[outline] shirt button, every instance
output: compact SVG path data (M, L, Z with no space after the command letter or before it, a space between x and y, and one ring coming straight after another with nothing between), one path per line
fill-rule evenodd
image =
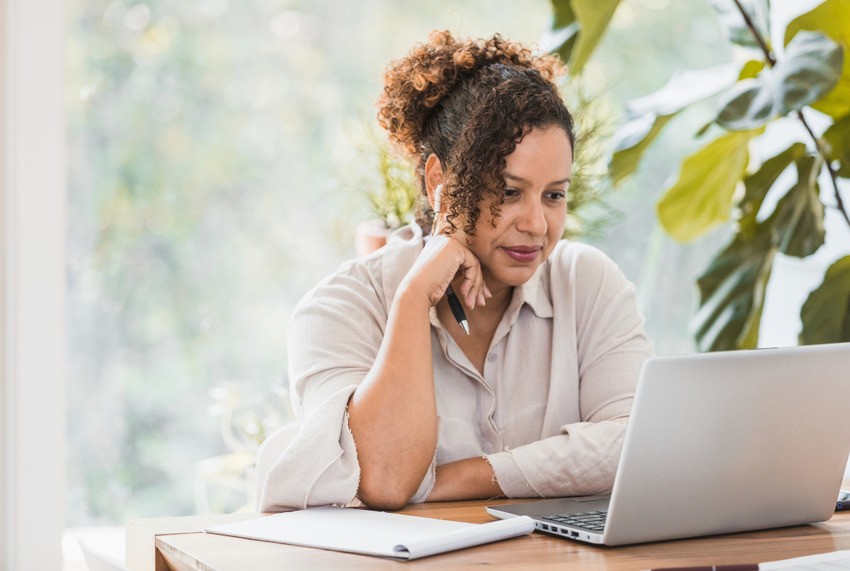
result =
M487 359L489 362L493 362L497 359L497 355L494 353L489 353Z

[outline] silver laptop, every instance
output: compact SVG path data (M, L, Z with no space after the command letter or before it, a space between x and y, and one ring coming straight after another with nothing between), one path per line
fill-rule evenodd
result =
M531 515L538 531L596 544L619 545L811 523L829 519L836 508L836 499L850 454L850 343L650 358L641 370L620 461L610 496L578 497L490 506L487 511L498 518Z

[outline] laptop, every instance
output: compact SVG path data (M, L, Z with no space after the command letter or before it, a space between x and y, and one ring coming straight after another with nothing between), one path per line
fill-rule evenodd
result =
M486 508L497 519L526 515L534 519L536 530L575 540L611 546L804 524L828 520L832 516L850 452L850 343L785 348L750 350L649 358L641 369L618 468L610 495L511 503Z

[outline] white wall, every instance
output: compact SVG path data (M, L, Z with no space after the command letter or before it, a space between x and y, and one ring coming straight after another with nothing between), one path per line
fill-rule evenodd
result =
M0 303L0 569L5 569L7 560L7 533L6 516L8 512L6 501L7 446L5 436L7 432L6 413L6 385L5 326L6 322L5 309L5 304ZM6 77L6 41L0 41L0 220L5 220L5 191L6 169L5 165L6 151L6 123L5 119L6 99L5 95ZM5 256L0 256L0 300L5 300ZM6 0L0 0L0 28L5 38L6 22ZM0 252L5 252L5 232L0 231Z
M2 144L2 202L2 272L0 338L2 345L2 440L0 444L2 533L2 569L13 571L62 569L61 540L65 507L65 340L64 263L66 159L63 109L64 45L64 7L61 0L1 0L3 18L0 22L0 39L3 70L0 129Z

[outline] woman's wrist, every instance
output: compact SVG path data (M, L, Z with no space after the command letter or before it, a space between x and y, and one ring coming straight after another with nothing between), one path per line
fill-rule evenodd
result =
M393 304L402 304L408 307L429 310L432 305L430 297L431 292L413 280L404 279L396 291Z
M427 501L443 501L496 498L505 495L496 480L492 465L483 457L474 457L437 466L436 471L436 483Z

